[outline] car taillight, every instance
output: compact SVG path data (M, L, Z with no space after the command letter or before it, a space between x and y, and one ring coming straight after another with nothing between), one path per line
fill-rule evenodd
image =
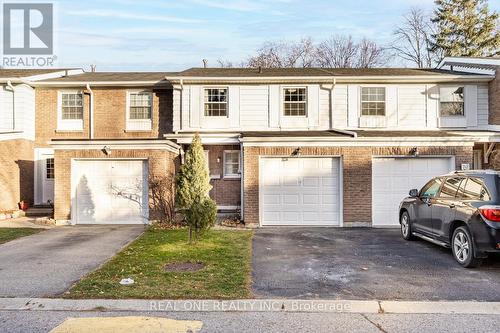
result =
M480 212L483 217L490 221L496 222L500 222L500 206L489 206L488 205L479 207Z

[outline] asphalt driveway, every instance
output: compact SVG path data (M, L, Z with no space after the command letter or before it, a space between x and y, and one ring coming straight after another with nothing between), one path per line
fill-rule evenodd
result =
M405 242L400 236L398 229L342 228L264 228L256 230L253 242L253 292L257 298L277 297L294 298L407 300L461 300L500 301L500 256L495 256L489 259L478 269L464 269L455 262L449 249L445 249L424 241Z
M0 297L47 297L60 295L83 276L95 269L143 232L145 226L139 225L105 225L101 226L81 226L59 227L44 231L38 234L17 239L7 243L0 245Z

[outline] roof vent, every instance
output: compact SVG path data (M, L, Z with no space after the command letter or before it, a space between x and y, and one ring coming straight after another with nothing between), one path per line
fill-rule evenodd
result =
M208 66L208 60L206 59L202 59L204 69L205 68L209 67Z
M91 72L96 72L96 65L95 64L91 64L90 66Z
M258 73L261 74L262 74L263 70L262 72L262 66L258 66Z

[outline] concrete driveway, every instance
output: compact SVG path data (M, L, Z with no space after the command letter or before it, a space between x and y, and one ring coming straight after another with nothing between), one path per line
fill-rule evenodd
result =
M49 297L61 294L69 288L75 282L98 267L144 231L144 225L104 225L102 226L82 226L58 227L30 236L22 238L0 245L0 297Z
M464 269L455 262L449 249L445 249L424 241L405 242L401 237L398 229L338 228L264 228L256 230L253 242L253 291L257 298L274 297L303 298L406 300L461 300L500 301L500 256L495 256L489 259L478 269Z

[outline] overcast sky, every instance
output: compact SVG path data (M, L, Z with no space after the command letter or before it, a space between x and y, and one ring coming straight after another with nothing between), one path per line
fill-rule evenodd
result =
M110 0L104 1L90 0L86 1L56 1L56 53L58 57L58 66L72 66L88 68L89 64L96 64L99 71L111 70L170 71L201 65L201 60L207 57L211 66L216 66L216 60L220 58L237 62L247 58L265 41L287 39L292 40L311 35L316 42L333 34L350 34L356 38L367 37L381 43L388 42L396 24L401 21L401 15L414 5L432 11L434 0L317 0L167 0L163 1L149 0ZM490 8L500 11L500 0L490 0Z

